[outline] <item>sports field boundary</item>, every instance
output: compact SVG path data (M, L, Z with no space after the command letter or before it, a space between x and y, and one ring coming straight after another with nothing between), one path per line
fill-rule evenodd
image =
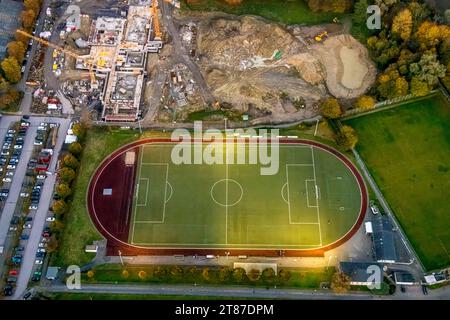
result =
M355 178L359 188L361 199L361 204L358 217L353 225L346 234L332 243L317 248L311 249L266 248L262 249L254 248L220 248L208 246L208 248L200 247L148 247L132 245L119 239L102 225L102 221L107 213L96 212L94 201L94 191L98 182L102 171L115 159L128 150L133 149L145 144L158 143L176 143L182 141L200 142L199 140L182 138L175 140L168 138L145 138L147 139L138 140L123 146L112 153L100 164L91 179L87 194L87 203L88 211L94 224L102 235L108 240L107 255L117 255L119 250L125 255L204 255L208 254L223 255L227 252L232 255L275 256L322 256L325 252L341 245L350 239L357 231L361 225L364 219L368 204L368 192L363 178L353 163L345 156L335 149L324 144L309 140L303 139L288 139L282 138L277 140L280 144L303 145L309 145L311 148L316 147L335 156L351 171ZM223 142L232 141L236 141L233 139L223 139ZM263 138L257 141L267 141L271 139Z

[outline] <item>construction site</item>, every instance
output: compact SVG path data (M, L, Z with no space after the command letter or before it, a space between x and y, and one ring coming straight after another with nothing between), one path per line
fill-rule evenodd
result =
M294 122L315 118L318 114L320 101L332 96L348 103L368 91L375 81L376 69L365 47L350 35L346 24L336 20L326 24L309 26L299 25L284 25L255 16L238 16L217 12L190 12L177 9L179 2L167 0L130 0L122 6L105 11L105 15L97 15L93 12L82 14L79 25L65 21L57 40L61 46L42 38L29 35L41 43L43 49L52 48L49 53L42 52L39 65L52 65L50 74L36 71L35 76L44 73L46 83L35 79L34 82L54 92L62 91L76 111L87 110L92 120L119 123L130 123L142 120L143 125L180 123L194 120L219 121L226 117L231 121L244 121L251 125ZM40 91L38 106L46 95ZM79 1L81 8L86 0Z

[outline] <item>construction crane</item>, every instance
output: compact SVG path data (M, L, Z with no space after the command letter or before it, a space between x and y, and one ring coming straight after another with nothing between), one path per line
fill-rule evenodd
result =
M160 30L160 25L158 13L158 0L153 0L152 2L151 13L152 17L155 36L155 40L162 40L162 34Z
M88 61L86 58L82 57L77 54L70 51L52 43L39 37L37 37L22 30L18 29L17 32L18 33L22 35L30 38L44 45L45 45L74 58L82 60L87 66L88 67L91 81L91 86L94 87L97 85L95 74L93 70L95 66L92 62Z

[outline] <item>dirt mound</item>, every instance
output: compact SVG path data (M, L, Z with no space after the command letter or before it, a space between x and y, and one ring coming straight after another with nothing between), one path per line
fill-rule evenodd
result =
M276 23L269 22L261 18L249 16L218 15L198 20L197 52L199 59L199 65L214 96L220 101L230 103L241 112L258 114L258 110L274 119L278 119L314 116L318 114L317 103L328 96L327 89L336 97L353 97L364 93L374 81L375 69L362 45L350 36L332 36L322 43L315 43L313 35L321 30L319 26L291 28L287 29ZM341 47L347 48L340 52Z

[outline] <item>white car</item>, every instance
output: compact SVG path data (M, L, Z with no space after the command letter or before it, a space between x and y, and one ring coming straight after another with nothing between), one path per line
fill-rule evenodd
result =
M21 149L24 147L21 145L16 145L18 144L14 145L14 149Z
M44 144L40 141L36 141L35 140L34 145L41 145Z
M20 192L20 197L28 197L29 195L29 193L22 192L21 194Z
M1 180L4 182L12 182L12 179L8 177L6 177Z
M36 259L35 262L36 265L42 265L43 264L43 260L41 259Z
M9 170L6 174L7 177L11 177L14 176L14 172L10 171Z
M30 223L26 224L24 224L23 227L25 229L31 229L32 228L32 224Z
M40 242L38 246L39 248L43 248L46 247L46 243L42 242Z
M371 210L374 215L378 214L379 212L380 214L379 210L377 206L373 204L371 204L370 207Z
M47 222L51 222L55 221L55 217L47 217L46 220Z
M38 206L36 205L30 205L29 208L31 210L37 210L38 208Z
M37 175L37 177L35 177L39 180L43 180L46 179L46 175Z
M14 169L17 167L15 165L9 164L7 167L7 169Z
M47 250L43 248L39 248L38 247L37 252L45 253L46 251Z

